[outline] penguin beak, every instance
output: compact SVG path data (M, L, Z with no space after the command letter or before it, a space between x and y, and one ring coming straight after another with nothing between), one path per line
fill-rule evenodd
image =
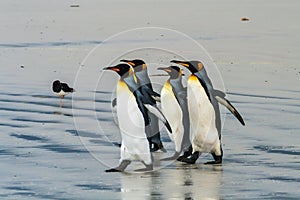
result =
M187 62L183 61L172 60L169 62L174 63L175 63L185 67L189 67L189 64Z
M121 60L120 61L120 62L124 62L132 66L133 67L135 67L135 63L131 62L133 61L123 59Z
M171 71L169 67L160 67L156 69L158 70L162 70L168 73L171 73Z
M102 69L105 70L111 70L117 72L121 71L120 70L119 68L115 67L106 67Z

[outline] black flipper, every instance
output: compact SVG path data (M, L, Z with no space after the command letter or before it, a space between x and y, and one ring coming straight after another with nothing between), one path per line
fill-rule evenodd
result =
M158 117L158 119L162 121L170 133L172 133L172 131L171 127L169 123L161 111L155 106L148 104L144 104L144 105L148 110L148 111L152 113L156 116Z
M137 91L133 91L135 92L133 93L136 98L136 101L141 112L143 116L145 124L145 126L148 126L150 124L149 115L148 115L146 107L144 106L143 97L143 96L139 90L135 90Z
M147 96L151 98L151 100L150 100L153 105L154 103L155 105L156 101L160 102L160 94L156 93L158 92L153 91L152 87L150 87L147 83L146 85L142 85L140 88L142 92L142 94Z
M244 127L245 123L242 117L237 110L225 97L225 93L222 93L224 92L218 90L214 90L214 95L217 101L221 104L225 106L239 121Z

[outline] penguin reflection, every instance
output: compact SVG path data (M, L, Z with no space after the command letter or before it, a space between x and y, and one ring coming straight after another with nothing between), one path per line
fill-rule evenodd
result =
M220 199L220 189L222 177L222 166L210 166L206 168L202 168L191 164L189 168L187 165L184 165L184 168L166 169L161 173L164 176L159 178L164 181L161 185L162 196L166 199Z
M220 199L220 189L222 177L222 166L211 166L204 168L198 167L194 165L188 166L183 167L180 166L176 168L167 168L142 174L140 173L121 173L121 195L123 200L140 199L213 199Z

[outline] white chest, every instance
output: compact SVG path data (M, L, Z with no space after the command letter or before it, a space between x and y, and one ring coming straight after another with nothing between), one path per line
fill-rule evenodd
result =
M198 80L193 79L190 78L188 81L187 98L188 96L188 104L190 123L190 138L192 142L195 149L204 152L209 152L215 145L219 141L216 127L215 122L215 112L213 107L204 89Z
M139 109L134 96L129 89L126 84L122 82L123 83L118 83L117 90L117 109L118 121L121 133L129 136L142 138L146 137L144 132L145 128L144 120L142 114Z
M177 152L179 152L181 148L181 144L184 132L183 119L183 113L181 108L172 90L172 89L171 85L167 82L166 82L161 92L161 103L162 111L164 115L168 121L172 129L173 133L171 135L168 131L170 137L175 143L175 148Z

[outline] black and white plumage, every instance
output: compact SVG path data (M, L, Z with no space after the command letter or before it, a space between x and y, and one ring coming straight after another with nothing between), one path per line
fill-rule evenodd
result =
M147 138L146 133L150 126L150 122L149 113L152 113L164 123L170 132L172 131L168 122L160 110L149 103L149 97L145 96L134 79L134 75L132 70L128 64L119 64L119 65L104 68L104 70L110 70L119 74L120 78L117 85L117 96L116 100L117 116L119 126L122 138L120 153L120 162L118 167L112 168L105 171L108 172L119 172L124 171L127 166L133 161L140 161L147 167L143 170L153 170L153 163Z
M189 78L187 92L189 116L190 120L190 138L192 145L188 152L187 152L182 156L177 159L180 161L190 163L195 163L201 153L209 152L214 156L214 161L206 163L209 164L217 164L222 163L223 154L221 140L221 120L219 107L219 103L225 106L239 120L242 125L245 125L243 118L227 99L225 99L225 95L222 91L215 90L210 79L207 74L203 64L199 61L180 61L172 60L171 62L178 64L187 68L192 74Z
M153 89L153 87L151 81L149 77L146 63L142 60L138 59L130 60L124 60L124 59L120 61L128 64L132 67L133 67L137 82L138 85L142 94L143 95L148 98L150 104L154 106L156 105L156 101L160 101L160 94L156 93ZM151 113L149 113L150 121L151 121L150 128L147 132L147 135L151 151L154 152L158 150L160 150L164 152L166 152L166 151L161 140L158 119L156 116Z
M55 94L60 97L60 107L62 107L62 100L67 94L75 92L75 90L73 88L69 87L67 83L60 82L59 80L55 80L52 85L52 89Z
M182 69L176 66L171 66L169 67L161 67L157 69L167 72L170 77L165 83L161 91L161 104L162 110L164 114L169 122L174 133L168 135L174 141L175 147L175 152L173 156L161 160L170 160L177 159L182 151L187 150L191 144L189 136L189 118L187 100L187 92L186 87L183 86L182 81L182 75L183 77Z

